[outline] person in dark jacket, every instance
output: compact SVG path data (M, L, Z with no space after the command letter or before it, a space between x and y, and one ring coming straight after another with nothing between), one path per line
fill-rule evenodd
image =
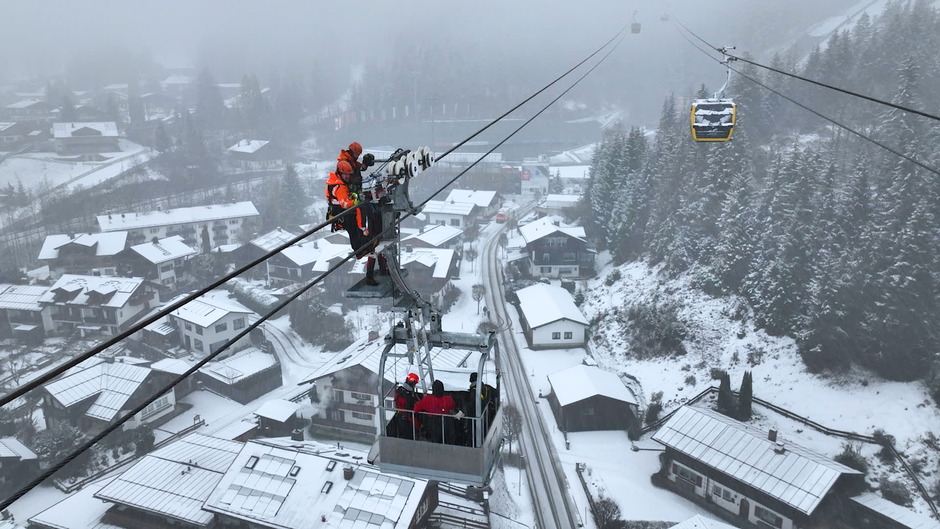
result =
M432 394L424 397L414 408L415 413L426 413L435 415L425 417L421 422L426 425L427 440L438 443L455 444L455 427L453 419L445 416L456 414L456 418L463 418L463 413L459 412L456 404L452 397L444 394L444 384L439 380L435 380L432 385Z
M420 422L413 411L420 399L416 391L416 385L420 379L416 373L409 373L404 384L400 384L395 390L394 403L396 410L407 410L396 412L394 419L395 425L395 437L414 440L418 432L420 432Z
M341 151L337 159L337 167L344 162L349 163L353 173L352 178L354 185L361 189L362 185L362 172L368 168L373 166L375 162L374 154L369 153L362 157L362 161L358 160L364 150L359 142L352 142L347 149ZM383 231L382 216L376 205L371 202L362 207L363 232L365 236L362 241L364 243ZM373 286L379 284L374 278L375 263L378 262L381 274L388 275L388 266L385 256L380 254L376 257L375 250L382 239L376 239L369 248L362 251L368 256L366 264L366 284ZM371 197L360 197L370 201Z

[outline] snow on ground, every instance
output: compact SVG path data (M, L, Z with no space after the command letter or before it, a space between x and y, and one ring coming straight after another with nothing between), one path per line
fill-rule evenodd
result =
M155 429L155 437L157 442L164 440L172 434L180 431L194 424L194 418L197 414L210 426L218 419L242 409L242 405L234 401L205 390L197 390L182 398L180 402L191 404L193 407Z
M97 185L110 179L115 177L137 165L149 161L152 156L150 153L142 153L123 158L84 176L68 183L68 189L72 190L80 186L87 188Z
M536 518L533 507L533 503L524 469L510 466L504 464L494 472L491 482L492 492L489 499L491 529L518 529L523 526L530 528L535 527Z
M0 162L0 186L6 186L9 182L16 186L18 178L27 187L35 191L41 186L56 187L68 183L68 187L72 189L79 184L88 187L114 177L137 164L147 161L151 155L144 146L120 138L121 152L100 154L111 159L104 162L65 162L54 159L62 157L54 153L34 153L12 157Z
M14 517L17 522L25 525L27 520L31 517L59 502L67 497L67 495L53 486L51 486L51 481L47 481L50 485L42 485L38 486L17 500L11 505L7 509Z

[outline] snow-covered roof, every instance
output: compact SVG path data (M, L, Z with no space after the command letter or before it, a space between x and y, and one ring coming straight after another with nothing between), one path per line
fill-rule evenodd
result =
M227 384L234 384L242 379L262 371L276 364L278 359L272 354L266 353L254 347L250 347L222 360L208 363L198 371Z
M560 405L565 406L596 396L602 396L636 405L636 400L633 394L623 383L617 375L594 366L580 364L548 376L553 391Z
M197 254L197 250L184 243L182 236L176 235L168 238L160 239L156 242L150 242L132 246L131 249L145 259L154 264L159 264L176 259Z
M527 245L528 244L547 236L557 233L561 233L586 242L586 234L583 227L560 227L552 223L552 219L544 217L535 221L520 227L519 230Z
M143 278L102 277L64 274L56 282L40 299L40 303L52 303L66 305L82 305L123 308L145 281ZM91 293L96 293L102 302L89 303ZM69 299L55 300L56 296L61 293L72 295Z
M0 122L0 133L1 133L12 127L17 124L15 123L17 122Z
M190 207L137 213L97 215L97 222L102 232L108 232L192 223L205 222L246 217L254 217L259 215L258 211L251 201L232 203Z
M59 255L59 250L64 246L70 244L87 247L94 247L96 257L113 256L125 249L127 238L127 231L117 231L108 233L84 233L76 235L60 234L47 235L39 254L38 259L42 260L57 259Z
M218 253L223 253L221 254L229 253L234 251L240 247L240 245L236 243L231 243L229 244L225 244L219 245L213 248L211 252Z
M172 316L205 328L214 324L227 315L232 313L247 314L254 314L253 312L236 301L217 297L202 296L170 312ZM188 294L183 294L167 302L170 305L177 302Z
M177 74L175 74L168 77L160 82L161 85L186 85L190 84L195 80L192 76Z
M197 434L192 434L160 448L142 458L130 468L96 493L96 498L200 526L210 526L215 515L202 509L203 504L243 447L243 443Z
M39 300L50 288L43 286L13 285L0 284L0 309L7 309L33 311L40 311L43 307L39 304Z
M124 90L128 89L128 84L126 83L114 83L108 85L103 88L105 90Z
M582 197L579 195L550 194L545 196L541 205L543 208L562 209L574 207L580 202Z
M297 412L301 408L300 404L286 400L280 399L273 399L266 402L254 412L257 416L267 418L279 422L285 422Z
M406 237L401 242L406 245L409 240L420 240L432 246L438 247L461 235L463 231L457 227L445 225L432 225L420 232Z
M421 212L427 214L443 214L460 215L465 216L470 214L475 206L475 204L468 202L455 202L431 200L426 203Z
M89 398L97 396L90 408L85 412L86 416L106 421L112 420L122 409L130 397L140 386L151 372L150 368L116 362L114 363L104 362L57 380L45 386L46 391L64 406L68 407Z
M55 139L72 138L76 132L85 129L96 131L100 137L109 137L118 138L118 130L115 122L67 122L63 123L53 123L53 135Z
M530 327L535 328L560 320L568 320L588 326L588 321L575 304L569 292L563 288L539 283L517 291L516 294L520 302L520 307Z
M842 474L861 474L855 470L832 460L828 457L790 442L770 441L766 432L749 426L710 409L684 405L652 437L656 441L750 486L807 515L812 513Z
M260 526L281 528L318 527L407 528L419 507L427 485L427 481L380 473L371 466L344 462L328 466L331 458L292 448L254 441L249 441L204 504L206 510L247 521ZM352 479L344 479L345 467L351 467L354 473Z
M329 270L332 261L344 257L351 251L348 242L338 244L325 239L318 239L313 241L294 245L285 249L280 253L285 257L294 263L299 267L303 267L313 263L312 271L319 272L324 272Z
M156 362L149 367L154 370L177 375L181 375L190 369L196 363L184 358L177 359L165 358Z
M99 481L87 483L80 489L32 517L28 519L29 527L34 527L46 529L72 529L77 528L100 529L123 529L119 526L101 522L105 515L114 505L94 499L93 495L109 482L107 478Z
M496 195L496 191L479 191L473 190L453 189L444 202L465 202L472 203L481 208L487 208L493 205Z
M552 168L552 174L559 173L561 180L584 180L589 178L590 174L590 165L572 165L568 166L558 166Z
M452 249L430 248L413 248L410 252L402 250L400 257L400 265L405 268L411 268L407 265L420 265L432 269L432 277L438 279L446 279L448 275L455 256L455 251ZM354 263L350 273L357 274L364 274L366 265L365 260L359 260Z
M271 251L290 240L294 238L298 235L279 227L250 241L251 244L267 252Z
M866 493L849 498L854 502L882 515L904 527L911 529L940 529L940 522L934 520L928 516L922 515L904 507L883 498L871 492L864 492Z
M241 140L236 144L228 148L227 151L250 154L254 153L269 143L267 140Z
M30 99L25 99L27 100L22 100L15 103L10 104L5 107L8 109L25 109L39 103L44 103L40 100Z
M692 518L671 527L671 529L735 529L735 526L730 525L707 518L701 515L697 515Z
M0 459L7 458L13 458L23 460L33 460L38 458L38 456L28 448L16 439L11 437L12 438L4 438L0 439Z

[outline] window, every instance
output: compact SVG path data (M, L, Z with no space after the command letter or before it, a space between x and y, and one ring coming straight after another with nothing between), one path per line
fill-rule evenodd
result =
M328 481L327 480L321 489L321 493L325 494L329 493L332 488L334 482Z
M712 489L712 494L719 498L723 498L725 501L732 502L734 501L733 494L731 490L720 486L715 484Z
M301 467L295 465L289 470L288 475L290 477L296 477L301 469Z
M230 225L235 225L239 224L239 220L237 219L233 219L229 220L229 222Z
M169 263L161 265L160 266L160 272L162 273L169 272L173 271L174 266L173 263Z
M195 330L197 335L203 335L203 327L199 326L200 325L195 325Z
M595 408L591 407L589 408L585 408L581 410L581 414L585 416L593 416L595 413L594 409Z
M160 232L160 228L151 228L149 231L149 233L154 234L156 234Z
M368 414L356 412L352 412L352 417L355 419L368 421L372 421L373 420L373 416L372 414Z
M223 332L227 330L227 323L223 322L224 323L217 324L215 327L215 332L218 333Z
M551 256L550 253L543 253L542 256L542 260L543 262L547 262L551 260Z
M540 267L540 273L547 274L552 272L552 267Z
M233 320L233 330L237 330L241 329L245 327L245 319L243 318L240 318Z
M755 505L755 514L761 521L770 526L778 528L782 527L782 518L774 512L767 509L759 505Z
M175 282L175 278L174 277L170 277L161 280L161 284L165 286L167 286L171 285Z
M202 340L196 339L194 341L194 348L199 351L202 352L204 351L203 344Z
M461 224L461 220L459 219L451 219L450 224L452 225L450 226L455 226L459 227Z
M163 396L147 406L141 413L141 417L145 418L150 415L169 406L170 406L169 400L169 396Z
M561 333L559 332L553 332L552 335L552 339L555 340L561 339Z
M245 465L245 468L252 469L253 469L259 460L258 456L251 455Z
M698 487L702 486L703 479L702 476L682 466L672 463L672 472L677 476L691 483Z
M184 322L184 326L185 330L190 331L192 330L192 326L190 322Z
M351 392L351 397L353 400L360 401L370 401L371 403L372 397L372 396L368 394L353 392Z

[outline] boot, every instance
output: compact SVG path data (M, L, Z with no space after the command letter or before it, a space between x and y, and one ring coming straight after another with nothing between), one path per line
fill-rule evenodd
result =
M376 259L372 256L367 258L366 271L366 277L365 284L371 286L376 286L380 283L374 279L374 272Z
M387 260L383 254L379 254L377 258L380 269L380 275L388 276L390 273Z

